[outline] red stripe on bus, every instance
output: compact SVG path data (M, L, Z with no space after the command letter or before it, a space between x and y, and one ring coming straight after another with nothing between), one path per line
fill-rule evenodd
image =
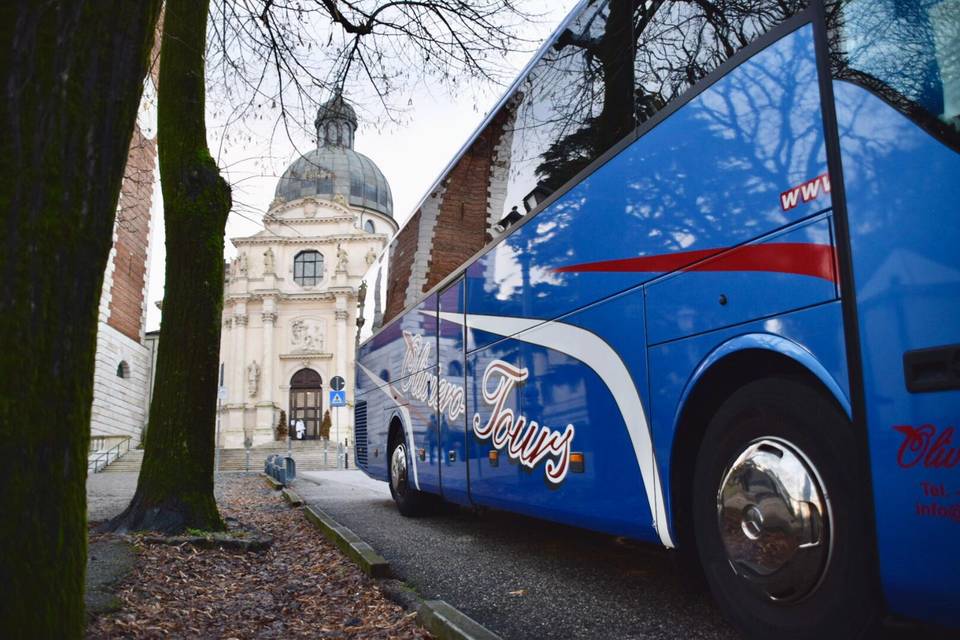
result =
M746 245L724 254L725 249L706 249L658 255L577 264L556 268L554 272L565 273L604 272L649 272L664 273L677 270L723 272L745 271L786 273L816 277L833 282L837 282L834 249L831 245L807 243L765 243L754 245Z

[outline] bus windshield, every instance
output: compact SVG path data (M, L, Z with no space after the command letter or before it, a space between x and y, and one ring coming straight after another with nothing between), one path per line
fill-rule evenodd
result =
M832 63L834 76L867 87L953 146L960 148L960 32L960 0L844 0L835 4L831 12L833 56Z

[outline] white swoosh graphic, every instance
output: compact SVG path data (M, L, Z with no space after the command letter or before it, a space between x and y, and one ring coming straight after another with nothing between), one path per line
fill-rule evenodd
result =
M389 398L392 403L396 404L401 414L401 420L405 429L410 457L409 467L412 468L414 484L417 490L420 490L417 470L416 459L414 452L415 441L413 436L412 427L412 422L409 410L406 406L397 404L396 399L388 390L392 390L392 385L388 382L384 387L384 381L378 376L358 362L357 365L370 380L375 384L376 388ZM387 464L390 465L389 452L387 452L388 457ZM399 392L398 396L403 397Z
M655 518L653 525L663 545L669 548L674 547L670 533L663 500L658 499L662 494L661 482L653 451L652 439L644 408L629 371L616 351L593 332L568 324L523 318L471 314L467 316L467 326L513 339L545 347L568 355L584 363L598 375L612 394L624 419L641 473L649 505ZM444 320L460 325L464 325L464 315L460 313L439 312L439 316ZM535 327L527 336L518 334Z

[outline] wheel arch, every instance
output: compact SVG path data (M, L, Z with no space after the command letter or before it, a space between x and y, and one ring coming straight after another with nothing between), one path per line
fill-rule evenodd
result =
M809 350L788 339L770 334L747 334L733 338L715 348L697 367L682 393L674 419L675 430L671 451L669 486L669 509L672 532L678 548L685 552L691 550L692 518L690 507L693 473L701 441L711 417L725 400L737 389L755 380L778 375L789 375L802 378L834 399L847 418L851 417L851 402L836 380Z

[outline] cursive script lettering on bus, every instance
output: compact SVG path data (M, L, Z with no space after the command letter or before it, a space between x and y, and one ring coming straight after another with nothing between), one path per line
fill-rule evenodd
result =
M512 408L506 406L507 399L514 388L528 378L528 369L515 367L501 360L495 360L487 366L482 379L482 395L484 402L493 408L485 425L477 412L473 418L473 432L479 440L490 439L494 447L499 450L506 448L508 455L530 469L547 458L544 469L547 480L555 484L562 483L569 469L569 461L575 430L572 424L568 424L562 433L522 416L516 416Z
M919 465L928 468L952 468L960 464L960 446L953 446L953 438L955 431L953 425L938 432L937 427L931 424L925 424L918 427L907 425L899 425L892 427L904 435L904 440L899 448L897 460L900 467L905 468L911 468Z
M454 421L465 411L464 392L462 385L457 385L430 373L428 369L430 342L423 340L421 335L404 331L405 352L401 370L406 377L400 384L401 391L413 398L426 404L440 413L446 413L450 421Z

